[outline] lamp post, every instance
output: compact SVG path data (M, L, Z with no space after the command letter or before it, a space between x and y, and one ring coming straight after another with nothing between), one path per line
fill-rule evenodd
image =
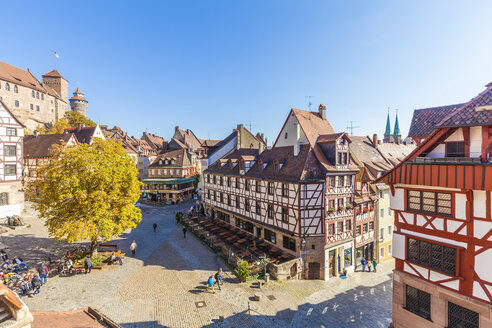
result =
M303 264L302 275L304 279L306 278L305 273L305 255L306 243L307 243L304 237L303 238L301 241L301 248L302 250L301 257Z

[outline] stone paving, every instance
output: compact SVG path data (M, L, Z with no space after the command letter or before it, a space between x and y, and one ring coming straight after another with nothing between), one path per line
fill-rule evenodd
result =
M184 239L181 230L175 223L174 211L190 208L190 203L178 206L164 207L142 206L143 219L139 227L123 235L115 241L123 252L130 253L128 246L134 239L138 245L135 257L126 256L123 266L116 265L87 275L81 274L68 277L50 277L38 296L23 299L32 311L66 311L92 306L126 328L143 327L387 327L391 320L391 272L395 262L390 261L378 266L378 273L354 273L345 280L337 278L329 281L308 281L270 282L266 288L258 289L254 283L240 284L232 273L228 271L217 255L211 252L190 234ZM19 255L31 265L47 258L63 255L73 245L55 244L48 238L47 230L34 211L29 209L23 216L30 227L22 227L1 235L1 242L9 248L10 256ZM214 294L206 291L206 279L220 267L225 269L225 286ZM256 293L262 297L260 303L250 300ZM154 221L158 225L156 234L151 228ZM222 323L219 319L221 315L226 319Z

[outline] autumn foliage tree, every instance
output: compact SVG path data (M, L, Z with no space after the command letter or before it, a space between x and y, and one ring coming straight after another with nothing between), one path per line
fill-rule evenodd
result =
M63 133L65 129L73 128L78 127L79 124L83 124L86 126L95 126L96 123L82 114L78 112L74 111L67 111L64 116L64 117L56 121L51 127L47 128L38 128L42 134L59 134Z
M133 204L139 199L141 182L137 179L138 171L131 159L120 144L113 140L104 140L95 138L91 145L82 143L71 146L60 146L55 149L53 159L49 161L38 169L37 174L39 179L34 182L32 187L36 189L40 198L36 205L41 217L45 218L50 237L57 241L65 241L70 243L86 240L91 241L91 255L98 241L108 241L121 234L129 228L134 228L141 222L141 211Z

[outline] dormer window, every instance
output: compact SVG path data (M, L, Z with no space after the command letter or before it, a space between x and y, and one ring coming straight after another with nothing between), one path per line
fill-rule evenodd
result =
M165 162L165 165L168 165L168 160L165 160L164 164Z
M262 160L259 160L258 163L258 167L260 172L262 172L264 168L264 164Z
M163 162L161 161L163 160L159 160L159 165L162 165Z
M465 157L465 143L463 142L447 142L446 144L445 142L446 157Z

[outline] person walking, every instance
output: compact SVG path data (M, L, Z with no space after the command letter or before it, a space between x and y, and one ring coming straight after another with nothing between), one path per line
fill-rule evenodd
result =
M212 293L215 293L214 286L213 278L211 275L208 279L207 286L207 291L212 290Z
M186 239L186 234L187 230L186 227L182 227L184 228L182 230L184 239Z
M365 266L367 265L367 261L364 257L361 259L362 269L363 267L363 272L365 272Z
M46 265L43 263L41 263L40 267L37 269L42 285L46 284L47 280L48 273L48 269Z
M85 273L87 274L91 272L93 265L89 257L86 257L84 263Z
M375 259L371 262L373 263L374 272L377 272L377 268L376 270L377 265L377 261Z
M371 263L370 262L367 264L368 268L368 272L371 272Z
M153 228L155 234L157 226L156 222L155 221L153 224Z
M130 246L130 250L131 250L133 256L135 256L137 245L135 241L136 240L133 240Z
M219 286L223 285L222 274L222 268L220 268L218 272L216 272L214 276L215 280L215 284L217 285L219 290L221 290L221 287Z
M38 274L34 274L34 277L32 279L32 288L34 291L33 296L39 293L40 292L40 288L42 285L41 279L39 278Z

